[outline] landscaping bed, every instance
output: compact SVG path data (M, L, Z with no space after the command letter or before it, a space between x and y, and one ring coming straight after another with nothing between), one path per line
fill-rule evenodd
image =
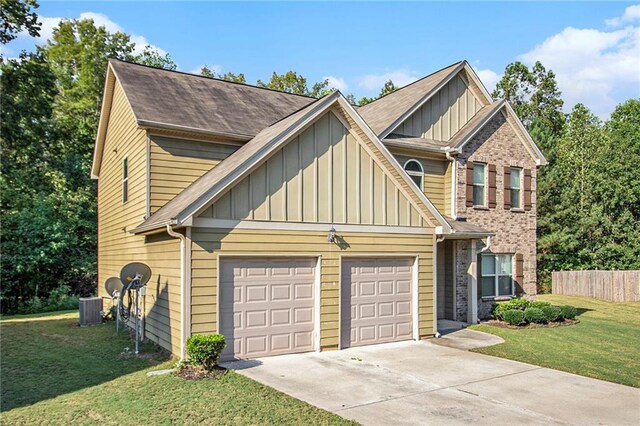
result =
M528 328L555 327L563 325L571 325L576 323L575 319L578 313L577 309L571 305L556 306L546 301L531 301L519 298L504 302L498 302L493 304L491 312L493 320L487 323L488 325L511 328Z
M635 387L640 387L640 307L640 303L616 303L581 297L549 295L539 295L538 300L557 305L571 305L576 307L578 311L577 322L570 326L538 326L516 327L490 326L485 323L469 327L472 329L496 335L504 339L505 343L471 350L475 352L505 358Z

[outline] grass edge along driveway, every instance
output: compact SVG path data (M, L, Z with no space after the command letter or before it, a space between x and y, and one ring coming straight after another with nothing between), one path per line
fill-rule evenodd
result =
M472 326L472 329L497 335L506 340L503 344L472 350L475 352L514 360L635 387L640 387L640 318L640 302L628 303L615 303L590 298L554 295L539 295L538 300L547 301L556 305L572 305L578 308L580 324L569 326L518 330L499 328L481 324Z
M188 381L171 375L147 377L147 371L172 367L174 360L168 360L167 354L150 344L143 345L143 357L135 357L123 351L125 347L132 348L132 342L124 332L116 336L114 323L82 328L77 326L77 313L48 314L42 316L14 317L0 321L0 376L2 424L11 425L55 424L282 424L354 424L337 416L298 400L233 372L214 380Z

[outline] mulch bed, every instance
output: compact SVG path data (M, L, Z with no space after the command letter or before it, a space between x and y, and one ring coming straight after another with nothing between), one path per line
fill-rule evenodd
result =
M580 322L577 320L573 320L567 319L560 322L552 322L545 324L538 324L530 323L525 325L515 326L503 321L497 320L489 320L481 323L483 324L496 327L514 329L525 329L546 328L550 328L566 326L574 325Z
M185 366L177 371L175 374L179 377L188 380L215 379L221 377L227 373L227 369L220 366L216 366L212 371L206 371L204 368L195 366Z

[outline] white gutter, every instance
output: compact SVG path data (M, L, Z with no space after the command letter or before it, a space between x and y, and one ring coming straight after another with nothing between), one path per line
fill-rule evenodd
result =
M180 356L182 360L186 360L186 341L189 336L190 330L190 284L190 279L188 279L188 274L190 277L190 266L186 263L190 261L190 250L187 250L187 243L191 241L190 235L191 233L191 228L186 228L186 236L174 231L170 224L166 224L166 231L171 237L180 239L180 295L181 321L180 328L181 332L180 341Z
M445 153L447 160L451 161L452 166L451 189L451 196L450 215L455 221L457 218L457 183L458 180L457 175L457 162L456 158L451 155L451 151L447 150Z

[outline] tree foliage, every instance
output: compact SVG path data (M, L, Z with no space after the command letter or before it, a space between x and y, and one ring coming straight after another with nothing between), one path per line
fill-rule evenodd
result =
M283 92L319 98L324 96L331 91L328 87L329 83L327 79L313 84L311 88L308 88L307 79L301 75L293 71L289 71L283 74L277 74L275 71L268 82L264 82L260 80L257 81L257 85L263 87Z
M178 65L174 62L169 53L163 53L149 45L146 45L141 53L133 57L133 61L141 64L157 68L161 68L169 70L176 70Z
M378 96L369 98L365 96L361 97L361 98L358 102L358 106L363 106L374 101L379 98L391 93L399 89L399 87L394 84L392 80L388 80L384 85L381 90Z
M207 77L220 79L222 80L239 83L246 84L246 79L244 74L242 73L237 74L230 72L223 74L217 74L214 70L210 69L207 65L203 65L200 70L200 74Z
M0 0L0 43L5 44L16 38L19 32L25 30L31 37L38 37L42 25L38 21L38 17L34 10L38 8L39 4L34 0Z

